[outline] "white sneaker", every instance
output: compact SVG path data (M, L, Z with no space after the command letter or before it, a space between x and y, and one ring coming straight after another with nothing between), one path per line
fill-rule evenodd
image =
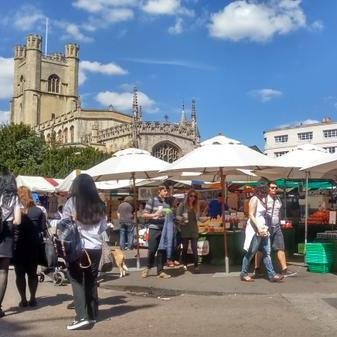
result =
M74 320L71 324L67 326L67 330L75 330L87 327L88 326L91 324L88 320L82 319L80 320Z

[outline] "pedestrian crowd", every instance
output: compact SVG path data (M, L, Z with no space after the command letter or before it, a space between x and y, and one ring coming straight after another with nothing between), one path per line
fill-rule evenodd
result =
M9 264L13 262L16 278L16 284L20 298L19 307L37 306L36 294L38 285L37 269L40 261L41 246L48 231L46 216L36 197L27 187L17 188L14 175L4 168L0 178L0 317L6 315L1 306L7 286ZM79 234L82 254L78 259L66 261L67 267L67 275L72 286L75 315L74 321L67 326L68 331L90 327L96 323L98 312L97 280L102 252L102 247L107 228L107 212L105 204L101 199L92 178L86 174L81 174L73 181L68 199L63 208L58 209L59 221L67 220L75 224L76 230ZM141 273L142 278L148 277L151 269L156 265L157 277L161 279L171 278L168 268L181 268L186 272L190 260L193 264L193 273L200 273L198 254L198 222L206 220L209 215L209 207L205 207L204 203L195 189L190 189L182 202L174 198L166 186L162 185L158 187L158 193L146 202L142 216L148 230L148 251L146 267ZM240 278L243 282L252 282L257 278L263 276L261 265L262 260L265 267L268 279L272 282L282 282L284 278L296 275L287 269L284 241L280 225L280 210L283 204L276 194L277 184L270 182L267 190L265 186L257 188L249 203L249 218L245 231L244 253ZM132 250L135 242L134 199L128 195L119 206L117 212L120 225L120 248ZM219 200L216 200L209 206L214 217L225 208L218 207L224 199L220 193ZM280 267L280 273L276 272L271 259L271 250L275 251ZM254 272L251 276L248 269L255 256ZM191 249L192 260L187 252Z

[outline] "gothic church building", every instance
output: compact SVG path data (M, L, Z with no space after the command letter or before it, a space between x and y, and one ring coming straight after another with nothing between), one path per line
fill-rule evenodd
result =
M171 162L190 151L198 145L200 139L197 122L195 102L192 101L191 119L187 120L183 111L180 123L143 121L141 109L138 105L136 88L133 94L133 102L130 102L130 111L132 105L132 114L127 114L116 111L112 108L113 104L107 109L86 109L81 107L78 89L79 65L79 46L75 44L66 44L64 53L57 53L46 55L42 53L42 37L38 35L27 35L26 45L19 45L15 47L14 65L14 90L11 102L11 123L22 123L32 126L39 133L44 136L47 142L53 139L65 146L92 146L111 153L129 147L138 147L148 151L158 158Z

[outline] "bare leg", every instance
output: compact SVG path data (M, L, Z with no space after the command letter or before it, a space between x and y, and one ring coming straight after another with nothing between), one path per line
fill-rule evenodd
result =
M278 250L277 253L277 258L279 263L281 267L281 269L282 271L287 269L286 257L285 254L284 250Z

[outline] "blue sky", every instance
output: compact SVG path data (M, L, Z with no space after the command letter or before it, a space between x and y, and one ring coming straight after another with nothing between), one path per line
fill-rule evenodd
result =
M111 104L120 111L131 112L131 92L134 85L138 88L145 120L163 120L166 113L172 122L180 120L181 106L184 100L186 113L190 113L192 99L196 98L199 126L202 138L206 139L221 132L229 137L238 139L249 145L255 144L263 148L263 130L300 122L316 121L328 116L335 120L337 108L336 77L337 69L336 17L337 1L333 0L267 0L263 1L243 0L234 1L206 0L51 0L24 1L13 0L0 3L0 121L8 119L9 101L12 91L12 67L13 47L17 44L24 44L26 35L30 33L45 35L45 18L49 17L48 53L64 51L64 43L73 42L80 44L81 72L80 94L83 106L104 108Z

